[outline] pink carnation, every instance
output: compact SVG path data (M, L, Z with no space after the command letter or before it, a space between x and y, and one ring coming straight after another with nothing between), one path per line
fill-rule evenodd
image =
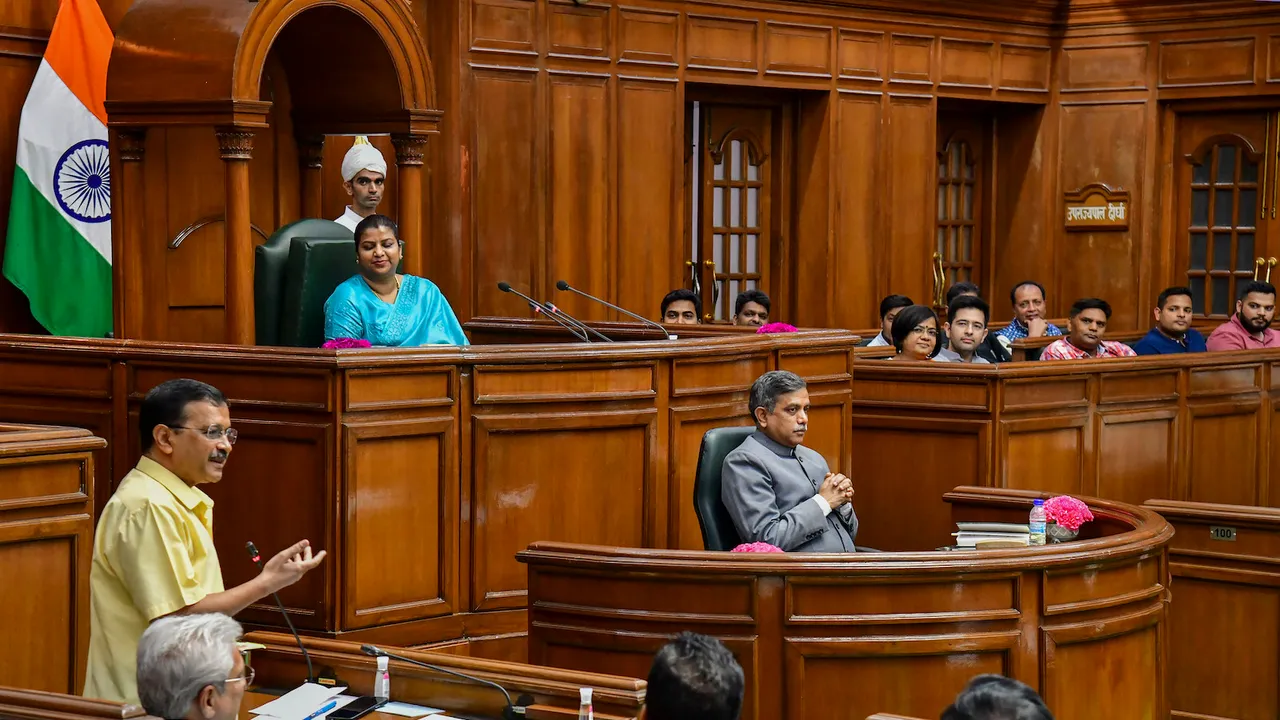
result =
M754 542L741 544L733 548L732 552L763 553L783 553L783 550L771 544L763 542Z
M760 327L756 332L760 334L798 332L797 328L788 324L780 322L766 324Z
M367 348L371 347L371 343L365 339L347 338L335 338L335 339L327 341L321 347L325 349L340 349Z
M1077 531L1085 522L1092 521L1094 517L1087 505L1083 502L1072 497L1063 495L1050 498L1045 504L1046 519L1060 526L1072 531Z

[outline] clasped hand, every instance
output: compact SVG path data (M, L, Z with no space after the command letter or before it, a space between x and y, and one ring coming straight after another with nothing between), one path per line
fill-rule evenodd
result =
M851 480L841 473L827 473L820 488L819 493L828 503L833 510L851 502L854 494Z

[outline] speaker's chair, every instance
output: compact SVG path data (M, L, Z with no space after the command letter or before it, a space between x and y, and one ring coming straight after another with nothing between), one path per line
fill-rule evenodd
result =
M706 550L728 551L742 543L734 524L721 499L721 473L725 458L756 430L753 426L714 428L705 433L700 448L694 485L694 506Z

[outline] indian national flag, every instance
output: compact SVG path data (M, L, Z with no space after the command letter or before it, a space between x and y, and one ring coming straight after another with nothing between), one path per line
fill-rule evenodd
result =
M53 335L106 336L112 329L110 168L104 102L107 71L113 36L96 0L62 0L46 50L21 114L14 183L3 266L3 275L28 296L34 317Z

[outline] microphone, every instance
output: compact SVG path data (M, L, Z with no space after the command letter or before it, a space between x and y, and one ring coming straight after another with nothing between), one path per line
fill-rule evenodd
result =
M370 644L365 644L360 646L362 652L373 657L385 657L463 679L478 684L495 688L503 694L506 705L502 713L503 720L521 720L524 716L528 705L535 701L532 697L523 694L518 698L519 706L513 703L507 690L500 685L492 681L447 668L388 652Z
M608 342L614 342L613 339L609 338L590 326L565 312L549 302L544 302L543 305L546 313L560 316L572 324L586 332L593 334L602 340Z
M536 310L544 310L544 314L566 329L582 342L590 342L589 336L584 332L574 327L561 318L551 313L545 311L542 307L541 303L513 288L509 283L503 281L498 283L498 289L505 293L512 293L524 299Z
M557 290L572 292L604 305L621 313L637 320L657 330L662 333L664 339L672 339L667 330L657 323L609 302L572 287L565 280L559 280L556 284Z
M271 594L284 618L288 628L292 634L304 658L307 669L306 682L311 683L315 682L311 659L308 652L303 643L277 593L273 591ZM250 556L253 563L259 568L260 572L264 569L264 564L260 554L253 542L246 542L246 549Z

